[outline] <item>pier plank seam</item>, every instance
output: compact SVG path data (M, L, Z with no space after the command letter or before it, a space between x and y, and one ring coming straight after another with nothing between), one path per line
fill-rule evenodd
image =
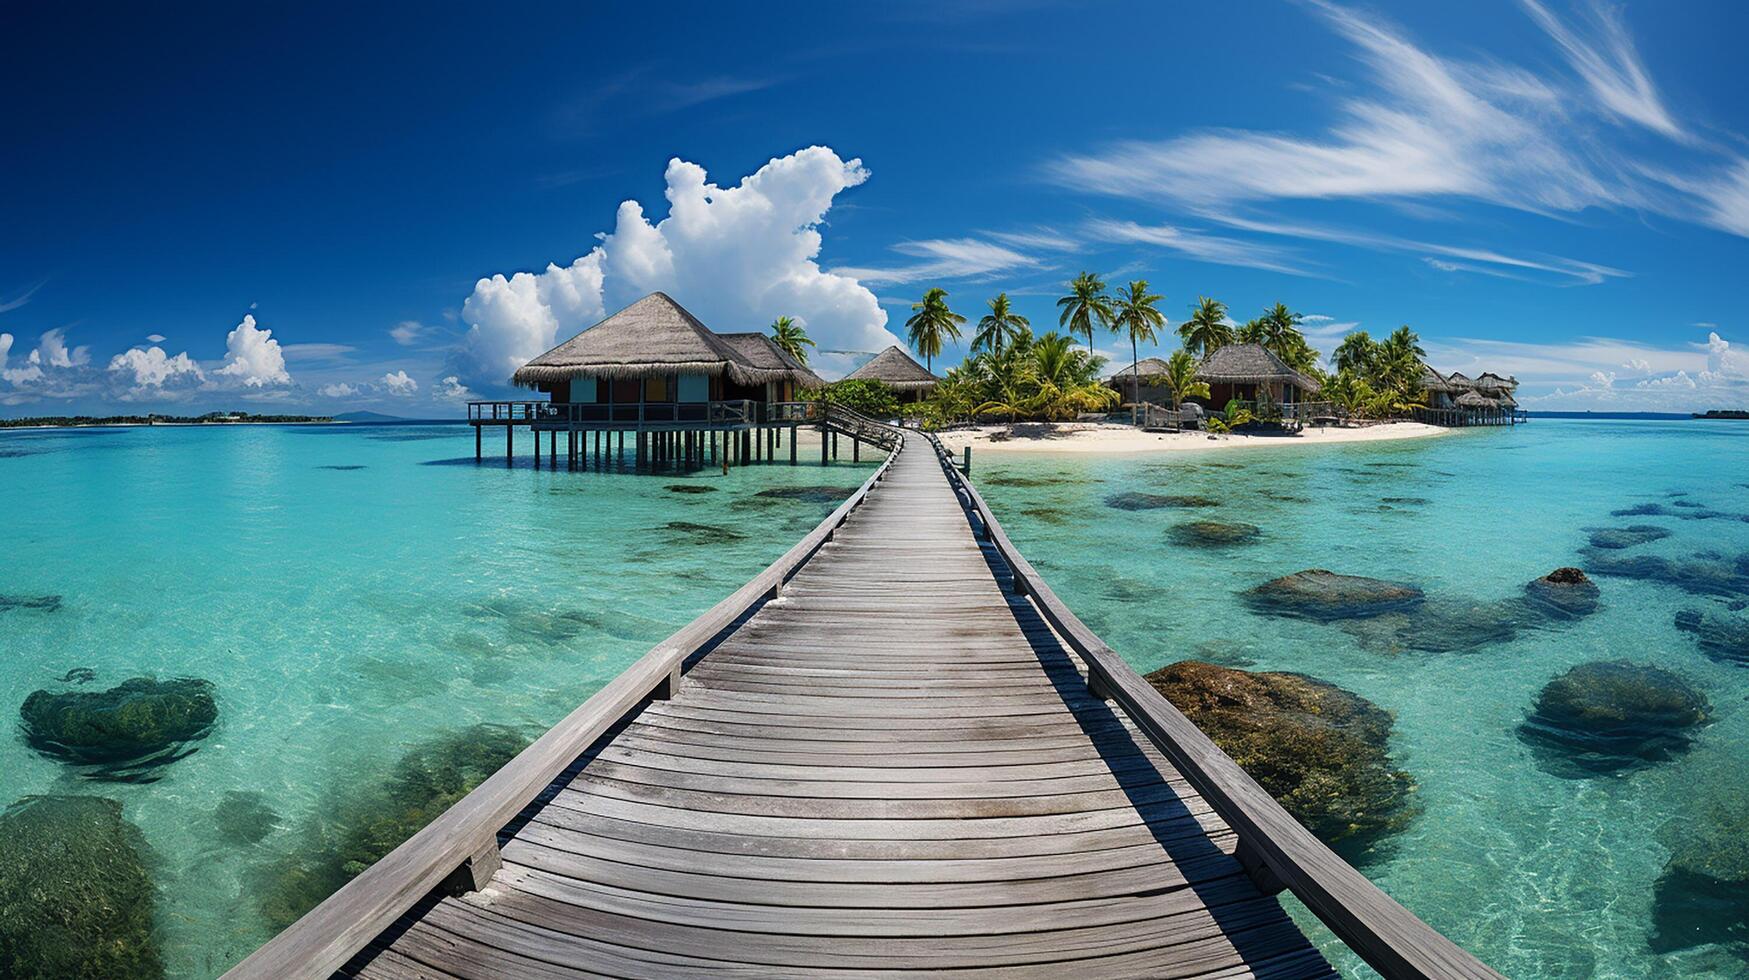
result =
M1154 705L1134 697L1104 698L1125 684L1047 603L1029 566L1013 567L994 517L921 435L891 431L887 461L844 505L773 566L641 660L458 805L232 971L230 977L909 976L921 971L950 976L1333 976L1333 970L1269 894L1271 878L1256 871L1279 851L1233 830L1229 786L1183 775L1173 760L1202 760L1162 744ZM476 861L471 890L434 891L446 871ZM1490 976L1485 967L1431 975L1387 960L1386 976ZM869 440L875 424L852 417L842 427Z

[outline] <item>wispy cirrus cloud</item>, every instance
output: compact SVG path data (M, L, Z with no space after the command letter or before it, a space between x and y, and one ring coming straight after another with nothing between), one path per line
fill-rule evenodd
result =
M1047 178L1074 190L1139 201L1242 231L1339 242L1367 249L1411 253L1438 270L1566 284L1595 284L1627 273L1603 264L1554 256L1516 256L1488 247L1421 240L1450 234L1407 237L1282 220L1271 211L1295 202L1348 201L1389 206L1397 216L1449 225L1461 220L1430 204L1466 200L1565 219L1591 208L1651 212L1749 236L1749 158L1697 137L1671 110L1645 66L1618 9L1593 0L1565 19L1540 0L1520 0L1530 19L1549 37L1564 69L1530 69L1494 60L1443 56L1417 43L1390 22L1323 0L1304 2L1350 48L1363 69L1355 85L1332 86L1335 120L1321 130L1293 132L1230 128L1203 130L1161 139L1131 139L1059 157L1045 165ZM1627 128L1663 139L1664 164L1645 163Z
M954 239L931 239L901 242L891 247L893 252L919 260L885 267L847 267L831 269L833 274L853 278L865 284L899 285L928 280L978 280L998 273L1043 266L1043 260L1005 245L976 238L967 237Z
M1096 241L1120 244L1142 244L1160 247L1186 257L1216 264L1254 268L1300 276L1313 276L1294 250L1168 225L1145 225L1129 220L1095 219L1086 225L1088 236Z

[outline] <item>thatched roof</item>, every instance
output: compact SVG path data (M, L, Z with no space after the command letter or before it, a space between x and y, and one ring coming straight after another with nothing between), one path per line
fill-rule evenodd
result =
M1237 343L1218 348L1206 359L1196 373L1196 378L1205 382L1231 384L1252 384L1278 382L1290 383L1309 393L1317 393L1320 388L1318 381L1291 368L1274 353L1258 343Z
M849 374L844 380L878 380L898 390L919 390L932 388L940 381L899 346L893 345L884 350Z
M1446 382L1450 386L1450 390L1456 391L1463 390L1473 390L1475 387L1475 382L1460 372L1455 371L1446 376Z
M655 291L529 362L513 374L513 383L526 387L590 377L617 379L650 377L681 373L726 374L734 383L751 385L780 380L793 375L790 369L760 368L738 355L737 351L666 294Z
M1166 360L1158 357L1143 358L1136 364L1132 366L1123 366L1114 372L1105 380L1109 383L1115 385L1123 381L1132 380L1138 372L1143 379L1162 376L1168 372L1168 364Z
M1467 408L1498 408L1500 403L1495 399L1484 396L1473 390L1467 390L1454 401L1457 406Z
M1456 390L1452 384L1436 370L1422 361L1421 387L1428 392L1448 392Z
M727 344L739 358L752 367L763 370L779 370L788 372L799 386L817 388L825 384L824 380L775 343L769 335L757 332L717 334L718 338Z
M1516 387L1516 380L1503 377L1491 372L1486 372L1477 377L1475 384L1479 390L1488 391L1503 391L1510 390Z

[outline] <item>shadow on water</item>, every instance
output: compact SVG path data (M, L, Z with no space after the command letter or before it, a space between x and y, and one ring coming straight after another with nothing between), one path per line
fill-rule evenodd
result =
M1232 950L1248 968L1261 975L1322 958L1276 899L1262 892L1245 873L1237 858L1217 846L1174 788L1164 781L1151 756L1139 746L1111 706L1092 697L1075 663L1033 605L1015 592L1013 573L991 543L980 541L980 550L1042 669L1155 841L1183 877L1182 885L1163 880L1159 887L1139 890L1136 897L1160 897L1180 888L1190 888Z

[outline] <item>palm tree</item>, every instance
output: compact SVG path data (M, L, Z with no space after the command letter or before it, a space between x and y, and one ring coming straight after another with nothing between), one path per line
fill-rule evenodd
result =
M1178 332L1184 347L1194 357L1205 358L1215 350L1234 342L1234 333L1225 305L1211 298L1201 297L1192 310L1191 317L1180 325Z
M815 342L808 337L805 331L791 316L780 316L772 323L770 336L775 345L805 366L809 360L805 348L816 346Z
M1379 345L1374 342L1367 331L1362 330L1347 334L1332 353L1332 364L1339 373L1357 374L1363 377L1370 372L1378 357Z
M1154 306L1164 298L1160 295L1149 293L1146 279L1129 282L1127 290L1119 294L1115 301L1111 326L1114 331L1127 334L1132 343L1132 374L1136 388L1136 399L1140 400L1139 355L1139 342L1144 340L1151 343L1157 342L1157 332L1166 327L1166 316Z
M972 341L971 348L973 352L984 350L1000 355L1005 341L1018 341L1025 332L1030 332L1030 322L1028 318L1012 311L1005 292L999 294L989 302L990 312L978 322L978 330Z
M943 288L931 287L924 295L922 300L911 306L914 312L907 322L909 345L926 359L926 368L932 370L932 358L941 354L944 338L958 339L960 335L959 325L966 323L966 318L951 311L946 302L948 294Z
M1184 400L1195 397L1209 398L1211 393L1208 383L1196 379L1197 361L1187 351L1181 350L1173 353L1166 363L1167 369L1162 378L1162 382L1171 394L1175 411L1180 408Z
M1111 302L1102 279L1098 274L1084 271L1068 284L1070 292L1056 302L1060 310L1059 325L1068 329L1071 336L1079 334L1086 336L1090 355L1093 348L1092 336L1095 325L1103 329L1110 326L1113 316Z

